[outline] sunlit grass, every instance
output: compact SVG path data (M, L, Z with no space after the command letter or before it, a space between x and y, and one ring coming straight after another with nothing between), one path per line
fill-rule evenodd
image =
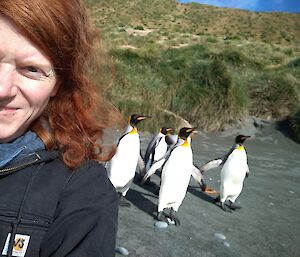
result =
M211 7L194 4L187 5L177 4L172 1L137 1L131 5L125 5L122 0L106 1L87 0L95 23L101 30L106 46L104 53L99 47L96 59L101 70L92 72L94 79L101 85L99 89L126 118L132 113L141 113L153 118L140 124L142 129L157 131L160 126L180 126L183 119L204 130L211 131L220 129L229 123L233 123L249 114L276 120L288 117L298 117L300 85L300 48L297 43L298 23L296 15L253 13L243 11L217 10ZM290 20L291 26L280 27L283 20L286 25ZM268 26L264 25L268 20Z

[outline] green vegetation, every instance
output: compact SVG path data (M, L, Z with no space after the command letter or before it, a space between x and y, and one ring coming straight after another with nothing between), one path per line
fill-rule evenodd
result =
M295 139L299 144L300 142L300 107L297 112L295 112L290 119L290 126L293 133L293 135Z
M146 0L122 1L86 0L95 25L100 28L106 45L106 52L99 48L99 54L96 59L101 72L92 71L93 77L102 85L101 90L121 112L125 117L134 112L149 115L152 119L141 124L142 128L155 132L161 125L181 126L184 119L200 129L210 131L222 129L226 124L233 123L247 115L255 115L263 118L279 120L288 117L295 134L299 135L300 75L300 44L299 14L273 13L255 13L240 10L224 9L194 3L181 5L174 0ZM114 70L114 76L110 75Z

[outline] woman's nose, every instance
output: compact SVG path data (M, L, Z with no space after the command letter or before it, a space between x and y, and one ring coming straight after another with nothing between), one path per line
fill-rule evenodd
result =
M15 84L14 83L15 72L15 68L13 65L5 63L0 63L0 99L4 99L13 97L15 96L17 92L17 88Z

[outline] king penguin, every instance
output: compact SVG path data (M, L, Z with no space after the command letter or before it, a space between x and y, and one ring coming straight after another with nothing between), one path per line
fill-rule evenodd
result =
M176 223L174 225L180 225L180 221L177 215L178 210L184 199L186 194L187 188L189 184L191 175L198 181L200 185L203 183L200 171L195 177L195 172L199 171L193 164L193 155L191 147L191 135L198 132L195 128L185 127L180 129L178 136L178 140L175 146L167 153L165 157L157 161L146 174L143 179L144 181L155 172L156 169L162 166L161 180L161 184L159 192L158 207L158 214L157 219L169 223L170 220ZM154 165L159 164L158 166Z
M208 162L202 166L200 168L201 173L210 169L223 165L221 171L220 194L215 200L220 206L224 211L229 211L239 209L242 207L234 203L242 191L244 179L249 176L249 170L246 151L244 145L245 140L251 136L239 135L235 138L235 143L228 153L221 157Z
M145 166L145 170L149 170L153 163L153 162L158 160L163 157L166 153L168 148L168 145L166 140L166 136L170 135L173 131L174 130L170 127L161 127L159 133L154 136L149 143L146 150L144 158Z
M136 127L139 122L147 118L146 116L137 114L132 114L128 120L128 124L123 135L119 139L117 146L116 152L112 159L107 163L108 176L110 180L118 192L119 196L119 204L122 206L130 206L130 203L125 200L126 193L127 193L133 181L138 162L140 155L140 140L137 127Z

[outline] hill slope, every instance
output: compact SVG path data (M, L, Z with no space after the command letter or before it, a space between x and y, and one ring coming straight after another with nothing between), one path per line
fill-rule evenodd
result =
M253 12L242 10L226 8L221 8L205 5L195 3L183 4L173 0L129 0L125 1L119 0L108 1L102 0L87 0L91 9L94 19L97 25L104 28L109 27L121 27L128 26L132 27L141 26L157 30L164 30L170 32L188 33L194 35L211 35L221 37L246 39L252 41L258 41L281 44L300 44L300 14L278 13L267 13Z
M280 119L292 116L299 110L300 96L300 25L300 15L284 13L261 13L215 7L193 3L181 4L171 0L143 0L121 1L87 0L93 22L101 31L108 51L107 55L100 54L97 58L102 70L105 74L94 73L95 79L105 85L112 80L108 71L112 66L115 71L114 83L113 87L102 89L110 100L126 115L133 112L138 112L157 117L151 124L145 122L144 126L153 131L166 124L180 126L182 120L187 120L198 127L208 131L217 130L250 114L269 119Z

